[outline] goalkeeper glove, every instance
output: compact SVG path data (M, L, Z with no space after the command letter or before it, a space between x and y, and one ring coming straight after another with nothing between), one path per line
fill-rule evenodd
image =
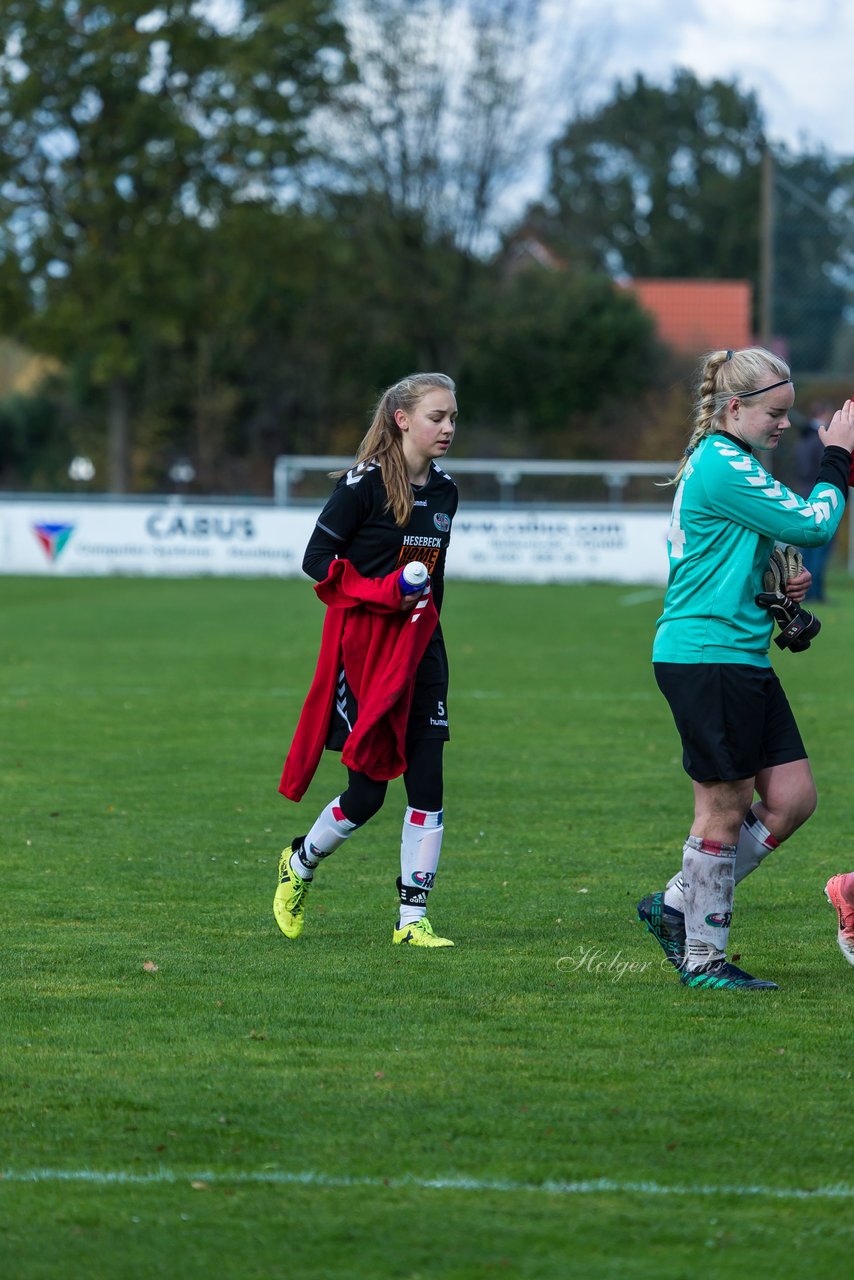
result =
M782 649L788 648L795 652L800 652L810 647L811 640L819 633L821 625L816 616L789 598L785 590L789 578L797 576L803 570L803 559L799 550L791 545L784 548L775 547L763 577L764 591L755 597L755 602L761 607L768 609L781 628L781 634L775 638L775 644Z

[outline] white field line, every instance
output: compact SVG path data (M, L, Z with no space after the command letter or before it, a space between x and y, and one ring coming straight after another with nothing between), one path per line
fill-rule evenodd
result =
M144 1173L114 1170L44 1168L24 1170L0 1169L0 1184L77 1183L99 1186L202 1185L299 1185L340 1189L363 1188L406 1190L451 1190L461 1192L499 1193L565 1196L605 1194L669 1197L747 1197L783 1200L854 1200L854 1186L842 1184L804 1188L790 1188L759 1185L668 1185L644 1181L622 1181L603 1179L533 1183L460 1177L417 1178L413 1176L389 1177L336 1176L313 1172L290 1172L273 1170L183 1173L164 1168Z
M656 599L663 601L664 587L642 589L619 597L620 606L628 607L649 602Z

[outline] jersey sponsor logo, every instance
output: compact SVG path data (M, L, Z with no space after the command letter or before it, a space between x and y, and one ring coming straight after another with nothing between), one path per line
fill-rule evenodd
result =
M450 517L445 512L436 512L433 517L433 521L436 528L443 532L448 532L451 525Z
M428 573L432 575L438 562L441 551L441 546L414 549L403 546L398 558L397 568L401 568L413 561L423 562L427 567ZM436 543L440 543L440 538L430 540Z

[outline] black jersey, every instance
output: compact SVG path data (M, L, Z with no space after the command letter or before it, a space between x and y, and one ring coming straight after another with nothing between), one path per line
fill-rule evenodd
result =
M451 526L458 504L458 490L452 478L433 460L424 486L412 486L414 506L408 523L403 529L396 525L393 514L386 510L387 495L379 465L373 462L361 462L341 477L320 515L304 555L303 570L318 581L324 580L333 558L347 558L363 577L383 577L409 562L417 560L424 562L429 570L435 605L440 610L443 596L445 557L450 540Z

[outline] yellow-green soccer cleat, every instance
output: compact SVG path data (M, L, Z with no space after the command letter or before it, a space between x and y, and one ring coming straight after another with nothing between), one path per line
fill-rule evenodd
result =
M453 940L436 935L428 920L424 917L402 928L395 927L393 933L393 944L398 945L406 944L411 946L428 947L454 947Z
M281 853L278 866L279 882L275 895L273 906L274 915L279 928L286 937L294 939L301 935L304 925L304 901L310 886L310 881L305 880L295 873L290 866L290 859L297 841L296 840Z

